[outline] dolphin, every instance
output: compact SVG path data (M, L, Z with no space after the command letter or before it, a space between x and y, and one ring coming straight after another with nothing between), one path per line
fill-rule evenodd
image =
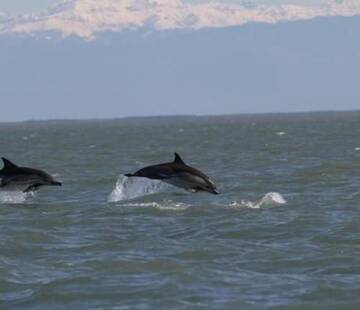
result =
M210 178L200 171L194 168L187 165L181 158L179 154L175 153L175 158L173 162L164 163L150 166L143 168L139 170L133 174L125 174L126 177L143 177L156 180L160 180L162 181L181 188L195 192L202 191L208 192L214 194L219 194L216 190L216 186L210 179Z
M36 191L39 187L44 186L61 186L62 183L55 181L53 177L47 173L41 170L30 168L17 166L6 158L2 158L4 165L3 169L0 172L0 177L1 181L0 186L1 189L16 190L21 190L25 193L27 192Z

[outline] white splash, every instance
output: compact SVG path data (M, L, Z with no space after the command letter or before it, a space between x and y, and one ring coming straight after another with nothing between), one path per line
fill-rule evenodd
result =
M121 204L122 206L129 207L149 207L158 209L163 210L178 211L185 210L191 206L184 203L176 203L172 201L165 201L161 203L155 202L131 203L127 203Z
M0 204L22 204L26 202L27 202L28 199L34 197L35 195L36 194L32 192L26 193L24 193L20 191L0 191Z
M236 202L231 203L230 206L233 207L245 207L249 208L258 209L264 206L268 206L285 205L287 202L281 194L276 192L270 192L266 194L261 198L261 199L255 202L242 200L240 203Z
M164 191L168 186L161 181L151 180L144 178L128 178L124 176L120 176L118 180L114 189L109 196L108 201L111 202L117 202L125 200L133 199L139 197L148 195Z
M286 132L280 131L275 133L277 134L275 135L281 136L286 135Z

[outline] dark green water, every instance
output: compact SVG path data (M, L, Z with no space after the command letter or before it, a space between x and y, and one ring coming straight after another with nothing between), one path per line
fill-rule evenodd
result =
M24 196L19 193L0 193L0 308L35 309L204 309L261 309L265 308L294 309L358 309L360 305L360 112L253 116L155 118L76 122L35 122L0 125L0 154L19 164L41 168L53 174L65 184L60 188L44 188L35 195ZM122 175L143 166L172 160L174 151L180 153L186 162L204 171L217 183L221 194L217 196L204 193L191 194L176 188L139 180L129 183Z

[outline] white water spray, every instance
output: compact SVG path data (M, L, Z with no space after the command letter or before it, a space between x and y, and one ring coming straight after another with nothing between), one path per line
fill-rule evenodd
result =
M258 209L264 206L270 206L285 205L287 202L283 196L279 193L275 192L270 192L266 194L259 200L254 202L242 200L240 203L236 202L231 203L230 206L235 207L239 207L243 206L249 208Z
M34 197L35 195L35 193L34 192L30 192L26 193L19 191L0 191L0 204L22 204L27 202L28 200L29 199Z
M169 186L160 181L145 179L147 178L128 178L124 176L120 176L118 180L114 189L109 196L108 201L111 202L117 202L125 200L133 199L139 197L161 192L167 189Z

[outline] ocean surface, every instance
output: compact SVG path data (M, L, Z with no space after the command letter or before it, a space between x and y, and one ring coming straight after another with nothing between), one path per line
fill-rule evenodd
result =
M103 121L50 121L0 124L0 154L20 165L44 169L63 182L63 187L43 188L35 194L0 191L0 309L9 309L301 309L360 309L360 112L328 113L253 115L210 117L170 117L136 118ZM142 179L130 180L123 176L146 165L172 161L176 150L188 164L208 174L216 183L221 194L192 193L167 185Z

